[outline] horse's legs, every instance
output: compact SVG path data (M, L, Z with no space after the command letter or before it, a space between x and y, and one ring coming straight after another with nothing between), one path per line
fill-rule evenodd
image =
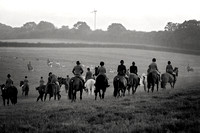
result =
M41 101L43 101L44 94L41 94Z
M100 99L102 99L101 91L100 89L99 94Z
M97 87L95 91L94 90L95 96L95 101L97 98L97 92L98 94Z
M133 95L135 91L134 88L134 83L132 86L132 93Z
M7 101L7 105L9 105L9 101L10 99L8 97Z
M53 96L54 100L56 100L56 95L54 91Z
M44 101L46 101L46 99L47 93L45 93L44 97Z
M38 96L36 101L38 102L39 98L40 100L40 95Z
M3 104L5 107L5 100L7 99L3 98Z
M122 96L125 96L125 88L126 90L125 86L122 90Z
M104 99L105 91L103 91L102 94L102 99Z
M62 99L61 98L61 96L59 92L57 93L58 97L58 100Z
M130 90L131 86L129 86L127 87L128 93L130 96Z
M154 89L155 84L152 84L152 91L153 93Z
M148 94L151 87L150 83L147 84L148 92Z
M82 92L84 91L80 91L80 100L82 100Z
M158 92L159 85L159 81L157 84L157 90Z

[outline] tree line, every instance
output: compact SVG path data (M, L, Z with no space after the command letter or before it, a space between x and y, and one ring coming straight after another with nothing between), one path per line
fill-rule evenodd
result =
M149 32L130 30L126 29L122 24L118 23L113 23L109 25L106 31L100 30L102 29L93 30L88 26L86 22L79 21L72 26L72 29L67 26L63 26L60 28L56 28L52 23L44 21L40 21L37 25L35 22L29 22L25 23L22 27L13 27L0 23L0 39L39 39L41 38L62 39L80 40L89 41L107 42L120 43L124 43L145 44L156 45L161 46L179 48L199 50L200 48L200 21L194 20L189 20L182 23L178 23L168 22L165 27L163 31L153 31Z

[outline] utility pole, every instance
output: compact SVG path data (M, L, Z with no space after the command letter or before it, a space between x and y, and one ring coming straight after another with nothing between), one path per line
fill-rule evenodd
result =
M96 30L96 16L97 10L93 9L95 10L91 12L94 13L94 30Z

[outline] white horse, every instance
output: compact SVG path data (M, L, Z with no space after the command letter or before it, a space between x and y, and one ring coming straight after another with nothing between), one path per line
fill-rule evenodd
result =
M140 77L140 86L144 86L144 91L146 91L147 85L147 76L144 72Z
M85 89L89 96L90 95L94 95L95 85L95 80L93 79L88 79L85 84L86 89Z

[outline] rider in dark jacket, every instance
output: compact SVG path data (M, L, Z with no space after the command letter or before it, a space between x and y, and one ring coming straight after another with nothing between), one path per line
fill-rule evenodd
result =
M130 73L135 73L133 74L139 75L137 74L138 70L136 65L135 67L135 62L133 60L132 65L131 67L130 65Z
M126 74L126 66L124 65L124 61L122 59L120 62L120 66L119 64L118 67L117 71L119 76L125 76Z

